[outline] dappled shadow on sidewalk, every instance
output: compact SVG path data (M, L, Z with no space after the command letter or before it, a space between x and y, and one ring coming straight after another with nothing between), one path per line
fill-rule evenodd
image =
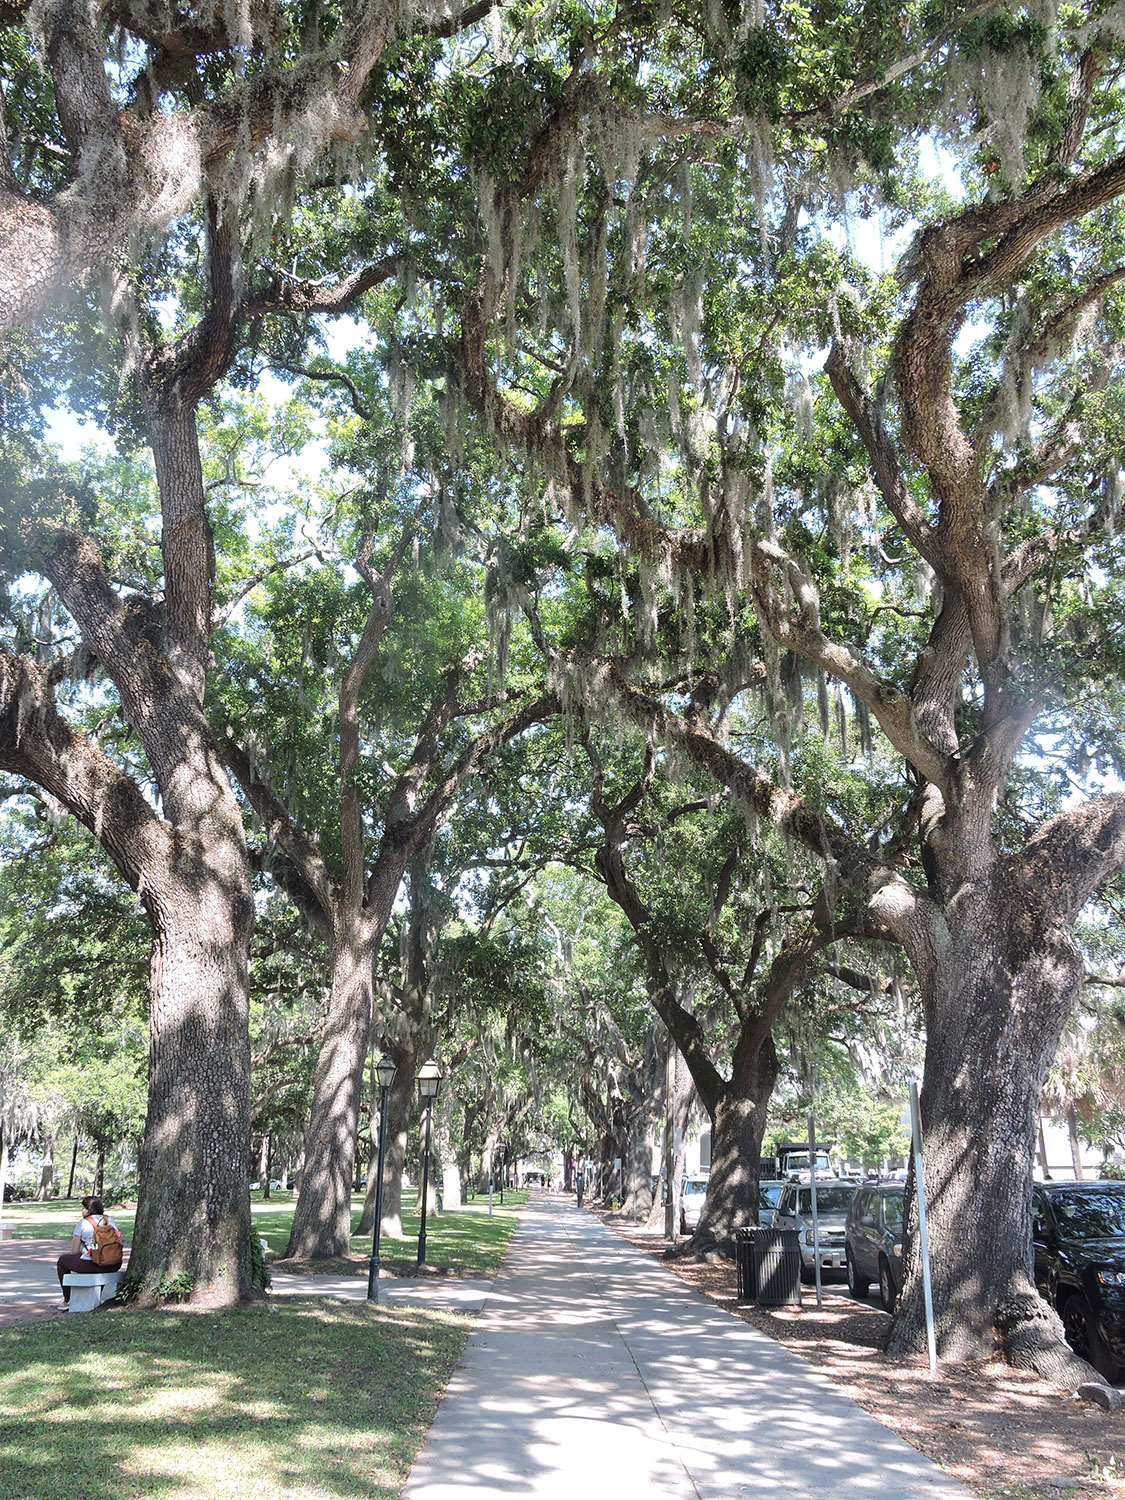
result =
M963 1492L906 1444L881 1427L804 1362L739 1320L728 1317L569 1204L543 1198L529 1207L405 1493L405 1500L512 1494L599 1497L799 1495L833 1493L948 1498Z
M939 1365L937 1379L931 1379L925 1356L889 1359L882 1351L891 1322L875 1294L856 1300L837 1284L825 1288L822 1309L816 1306L814 1289L806 1287L801 1308L770 1309L737 1304L734 1263L680 1262L671 1267L662 1258L664 1239L602 1214L619 1236L649 1256L656 1271L675 1277L808 1360L878 1420L980 1492L992 1495L1057 1492L1078 1486L1089 1500L1121 1500L1121 1456L1125 1451L1125 1412L1108 1413L1025 1371L1014 1369L998 1359L972 1366Z

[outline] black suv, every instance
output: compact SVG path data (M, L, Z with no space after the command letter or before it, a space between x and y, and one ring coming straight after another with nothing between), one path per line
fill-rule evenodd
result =
M1125 1181L1036 1183L1032 1199L1035 1274L1040 1293L1059 1311L1071 1346L1109 1380L1118 1380L1125 1371Z

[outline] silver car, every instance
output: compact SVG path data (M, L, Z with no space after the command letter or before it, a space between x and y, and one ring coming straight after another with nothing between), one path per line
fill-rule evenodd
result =
M846 1275L845 1244L845 1223L858 1183L839 1180L817 1181L817 1212L821 1271L822 1279L829 1277L843 1279ZM795 1229L799 1232L802 1261L801 1278L808 1283L815 1279L815 1242L812 1212L812 1186L808 1183L790 1182L782 1190L772 1221L773 1227Z

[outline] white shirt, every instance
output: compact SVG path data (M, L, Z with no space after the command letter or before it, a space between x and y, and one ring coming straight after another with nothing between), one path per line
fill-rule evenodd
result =
M74 1227L73 1235L81 1240L81 1256L86 1259L91 1259L91 1251L93 1244L95 1226L104 1218L106 1223L116 1229L115 1221L109 1215L104 1215L95 1220L84 1218Z

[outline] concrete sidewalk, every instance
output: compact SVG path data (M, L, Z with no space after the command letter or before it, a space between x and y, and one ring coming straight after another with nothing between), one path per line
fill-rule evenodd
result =
M803 1359L701 1297L570 1202L543 1197L528 1204L401 1500L508 1500L530 1496L564 1500L723 1500L778 1495L793 1500L870 1495L875 1500L970 1500L970 1492L871 1417Z
M451 1277L418 1278L408 1277L393 1279L384 1275L380 1282L380 1300L389 1305L412 1306L443 1310L475 1312L484 1307L492 1282ZM347 1301L367 1301L367 1278L354 1276L335 1277L299 1275L272 1271L271 1297L290 1298L304 1296L326 1297Z
M61 1289L57 1279L56 1258L70 1248L70 1237L64 1241L43 1239L11 1240L0 1243L0 1324L50 1316L61 1299Z
M0 1243L0 1324L53 1316L61 1298L56 1269L56 1258L70 1247L68 1240L13 1240ZM389 1305L417 1306L432 1309L474 1312L483 1307L491 1282L450 1277L383 1279L381 1283L381 1299ZM367 1294L367 1276L320 1276L273 1272L271 1295L279 1297L327 1297L340 1300L365 1301Z

